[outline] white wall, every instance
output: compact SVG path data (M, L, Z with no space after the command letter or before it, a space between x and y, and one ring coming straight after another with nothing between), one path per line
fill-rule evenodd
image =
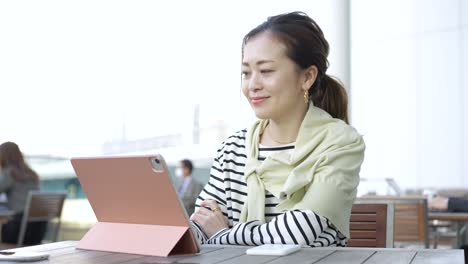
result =
M365 178L380 178L393 177L402 187L468 187L467 175L468 147L464 134L467 130L468 104L467 88L468 58L465 47L468 47L467 24L468 11L467 2L462 0L382 0L378 1L366 0L353 0L351 5L352 29L352 96L351 100L353 125L363 134L367 145L366 157L361 176Z
M460 57L461 61L461 68L459 71L461 75L461 97L463 107L462 116L463 123L462 132L463 142L462 140L463 155L463 159L462 182L463 186L468 185L468 140L466 136L468 132L468 73L467 75L468 69L468 2L466 1L460 0L461 4L460 12L461 22L461 31L462 35L460 39L461 39L461 47L460 45L461 55Z

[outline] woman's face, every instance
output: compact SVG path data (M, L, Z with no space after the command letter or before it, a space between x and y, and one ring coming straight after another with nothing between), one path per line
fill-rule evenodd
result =
M244 47L242 63L242 90L254 111L256 116L261 119L271 119L279 121L286 119L297 113L298 114L304 111L306 104L304 101L304 91L309 88L303 87L305 76L296 64L286 56L286 46L269 33L261 33L248 41Z

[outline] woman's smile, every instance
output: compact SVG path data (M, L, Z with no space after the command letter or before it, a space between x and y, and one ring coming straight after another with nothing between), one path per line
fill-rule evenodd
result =
M268 96L258 96L254 97L251 97L251 101L252 105L259 105L265 101L270 97Z

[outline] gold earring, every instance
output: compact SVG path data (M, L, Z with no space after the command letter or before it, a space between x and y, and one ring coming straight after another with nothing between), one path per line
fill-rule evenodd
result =
M304 94L304 101L307 105L309 101L309 94L307 89Z

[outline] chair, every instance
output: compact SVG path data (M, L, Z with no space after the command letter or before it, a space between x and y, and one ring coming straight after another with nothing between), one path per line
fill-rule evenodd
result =
M351 211L350 228L350 238L348 242L348 247L392 247L393 243L393 204L377 203L360 203L358 204L354 204Z
M53 240L56 241L58 236L58 232L60 227L60 219L65 198L66 198L66 192L50 192L30 191L27 198L26 203L25 209L21 220L21 224L19 233L18 238L17 247L23 246L25 236L28 223L42 221L49 221L57 219L57 223L54 231L52 237Z
M422 243L425 248L429 248L429 238L428 213L427 200L425 197L417 196L405 197L383 196L369 196L357 198L357 202L382 202L390 204L394 204L394 242L397 244L404 245L405 243L418 242Z

